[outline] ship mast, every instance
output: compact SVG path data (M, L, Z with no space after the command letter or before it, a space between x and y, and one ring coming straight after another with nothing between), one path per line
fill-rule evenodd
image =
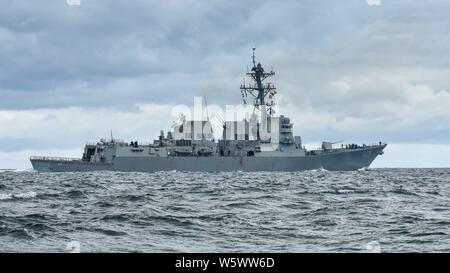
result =
M261 64L262 63L256 63L255 56L255 52L256 48L253 48L252 60L253 62L253 68L245 74L254 81L250 84L241 84L240 88L244 103L245 104L247 103L246 99L249 93L253 98L253 103L254 107L262 112L265 111L265 107L267 106L267 112L271 117L274 113L273 106L275 105L273 101L267 102L265 100L266 96L269 96L270 100L276 93L276 89L273 83L263 83L266 79L275 75L275 73L272 69L270 72L265 72Z

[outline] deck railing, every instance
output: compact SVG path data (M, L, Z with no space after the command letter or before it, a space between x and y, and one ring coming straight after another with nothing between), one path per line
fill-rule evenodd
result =
M352 148L348 146L347 148L345 143L343 147L340 145L337 147L330 149L334 151L339 150L345 150L362 149L376 147L387 144L385 143L373 143L369 144L361 144L363 145L358 144L357 147ZM312 148L308 150L310 151L325 151L320 147L318 148ZM335 144L336 147L339 144ZM350 145L352 144L348 144L346 145Z
M49 161L62 161L66 162L75 161L81 161L81 159L79 158L73 158L61 157L57 157L39 156L31 156L30 159L31 160Z

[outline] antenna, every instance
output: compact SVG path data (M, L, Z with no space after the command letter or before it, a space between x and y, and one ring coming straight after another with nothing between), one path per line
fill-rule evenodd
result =
M263 111L267 111L270 116L272 116L274 112L272 108L275 105L272 103L270 104L266 103L266 97L269 97L270 101L276 94L276 89L274 85L269 82L265 82L266 79L275 75L273 69L269 72L265 72L263 67L262 67L261 63L256 64L256 59L255 52L256 48L252 48L252 57L253 67L250 72L247 72L247 75L253 83L246 83L244 78L244 82L240 87L244 104L246 104L246 100L248 93L254 98L250 98L253 100L253 106L257 109ZM265 106L270 107L266 109Z
M252 57L253 61L253 66L256 67L255 56L255 52L256 48L253 48L253 53Z

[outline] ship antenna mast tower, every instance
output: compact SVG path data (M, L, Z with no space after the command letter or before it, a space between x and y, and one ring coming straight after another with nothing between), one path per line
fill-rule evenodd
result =
M276 94L276 89L273 83L263 83L266 79L275 75L273 69L269 72L265 72L261 64L262 63L256 63L255 52L256 48L253 48L252 60L253 62L253 68L246 73L249 78L253 80L253 83L246 84L246 83L241 84L240 88L244 103L247 104L246 99L249 94L253 97L253 104L255 108L261 111L265 111L267 105L267 113L271 116L275 113L272 107L276 104L271 100ZM266 97L269 96L270 102L266 102Z

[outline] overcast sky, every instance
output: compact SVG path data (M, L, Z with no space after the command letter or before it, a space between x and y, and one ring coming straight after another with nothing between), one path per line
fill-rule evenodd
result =
M374 167L450 167L450 15L450 1L442 0L413 1L409 0L382 0L380 5L368 5L366 0L286 0L282 1L182 0L140 1L81 0L81 5L68 5L65 0L13 0L2 3L0 11L0 168L29 168L28 155L80 156L85 142L108 136L111 128L117 138L150 142L161 129L169 129L171 124L170 109L175 104L193 104L193 96L207 96L208 103L220 105L242 103L239 88L251 59L251 47L257 47L257 57L267 69L273 66L277 76L272 80L278 86L280 110L292 118L295 133L302 136L304 142L313 145L323 140L369 143L384 141L390 144L385 153L374 162Z

